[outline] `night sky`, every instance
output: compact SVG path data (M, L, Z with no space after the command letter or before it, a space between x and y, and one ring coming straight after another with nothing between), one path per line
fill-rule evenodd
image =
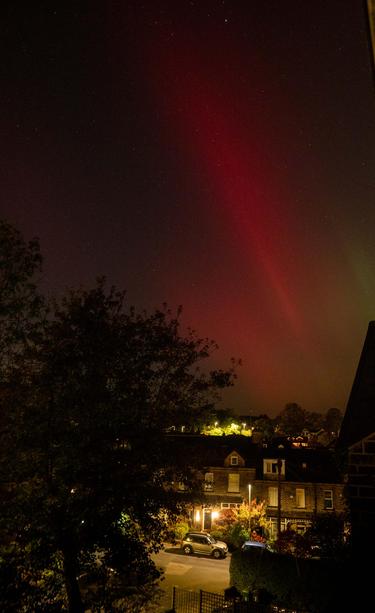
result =
M287 402L297 402L309 410L325 411L330 407L345 408L368 323L375 315L375 94L364 2L357 0L186 1L126 1L4 2L1 10L1 213L28 237L39 236L45 259L43 285L48 293L61 293L66 286L92 285L99 274L128 292L130 303L151 309L167 302L173 309L183 304L183 322L220 344L215 363L226 368L231 356L243 359L237 384L223 400L238 413L278 413Z

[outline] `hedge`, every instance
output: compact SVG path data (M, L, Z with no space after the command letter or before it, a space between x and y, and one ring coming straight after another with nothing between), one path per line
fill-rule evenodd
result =
M343 563L330 559L298 559L289 555L285 555L271 552L265 549L254 548L254 550L237 551L232 554L230 569L231 585L235 586L240 592L264 590L272 594L274 602L282 606L295 608L313 613L330 613L337 610L339 596L345 588L344 576L348 576L348 569Z

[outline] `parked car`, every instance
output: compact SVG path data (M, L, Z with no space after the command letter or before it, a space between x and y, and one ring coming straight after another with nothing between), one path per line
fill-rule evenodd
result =
M210 555L217 559L221 558L225 558L228 552L228 548L227 544L221 541L218 541L208 533L200 532L188 532L181 542L181 549L186 555L197 554Z
M244 551L252 549L254 547L256 547L266 549L267 547L266 543L254 540L249 540L244 542L241 548Z

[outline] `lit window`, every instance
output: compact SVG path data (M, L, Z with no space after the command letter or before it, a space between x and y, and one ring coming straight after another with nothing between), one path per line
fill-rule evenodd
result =
M263 462L263 473L266 475L278 475L278 460L276 459L264 459ZM285 475L285 460L281 460L281 467L280 473L281 475Z
M239 473L230 473L228 476L228 492L239 492L239 483L240 477Z
M306 504L305 499L305 489L303 488L296 488L296 507L299 508L305 508Z
M213 491L214 487L214 475L212 472L209 472L205 473L205 478L204 482L203 487L205 491Z
M333 508L333 491L331 490L324 490L324 509L327 510L332 510Z
M238 456L236 455L232 455L230 458L230 463L232 466L237 465L238 465Z
M276 507L278 506L278 488L276 487L269 487L268 490L268 502L269 506Z
M270 534L273 538L277 536L277 526L278 520L275 518L270 518ZM281 519L280 525L281 531L285 531L287 528L288 524L288 520L286 519Z

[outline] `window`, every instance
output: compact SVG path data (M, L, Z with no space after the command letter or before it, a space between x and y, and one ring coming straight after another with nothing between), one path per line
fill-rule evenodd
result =
M305 508L306 504L305 499L305 489L303 488L296 488L296 507L299 508Z
M239 473L230 473L228 476L228 492L239 492L239 481L240 477Z
M332 510L333 508L333 491L331 490L324 490L324 509L327 510Z
M266 475L273 475L277 476L278 474L278 460L276 459L264 459L263 462L263 473ZM281 468L280 473L281 475L285 475L285 460L280 460L281 462Z
M272 538L278 537L277 536L277 519L275 518L270 518L270 533ZM285 531L287 528L288 519L281 519L280 525L281 531Z
M192 538L195 543L202 544L206 544L207 542L207 537L203 536L196 536Z
M224 509L240 508L241 507L241 503L227 502L222 502L221 504L221 508Z
M269 506L276 507L278 506L278 488L276 487L269 487L268 490L268 502Z
M203 485L203 489L206 491L213 491L214 487L214 475L212 472L209 472L205 473L205 479Z
M303 521L297 521L295 525L295 530L296 530L298 534L303 534L305 533L307 528L311 525L311 522L307 520Z
M238 464L238 456L236 455L232 455L230 458L230 464L233 466L237 466Z

